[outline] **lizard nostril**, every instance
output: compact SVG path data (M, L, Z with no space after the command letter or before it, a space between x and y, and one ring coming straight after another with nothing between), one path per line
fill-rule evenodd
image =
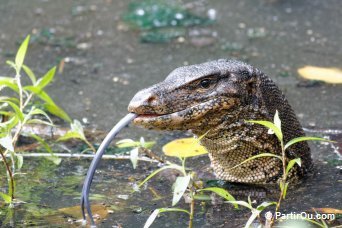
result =
M147 99L148 104L150 104L156 100L157 98L154 96L152 96Z

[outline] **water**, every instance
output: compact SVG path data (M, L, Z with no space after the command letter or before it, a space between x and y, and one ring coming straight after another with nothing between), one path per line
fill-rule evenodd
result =
M193 64L220 58L237 58L247 61L272 77L282 89L296 112L303 126L308 128L329 129L342 129L341 85L322 84L315 87L297 87L300 81L296 69L306 65L326 67L341 67L342 57L342 25L339 21L342 4L341 0L312 0L296 1L292 0L226 1L215 0L195 2L185 1L189 10L206 15L208 11L216 13L216 23L206 26L187 28L184 36L168 43L158 44L141 43L139 33L126 27L121 19L127 11L128 2L120 0L56 1L49 0L9 1L1 0L0 11L0 65L0 75L12 75L11 69L4 64L5 60L12 58L18 44L29 32L37 39L30 45L26 62L39 76L64 59L64 67L48 90L52 97L74 118L87 120L89 128L95 128L109 131L119 119L127 113L128 102L138 90L164 79L171 70L185 64ZM12 220L5 220L7 210L3 208L0 215L0 222L21 226L29 222L40 225L68 224L68 218L56 209L78 205L83 181L91 160L64 159L60 167L44 160L26 159L22 172L28 173L18 181L18 199L28 202L16 208ZM156 169L155 165L141 162L136 170L132 169L129 161L104 161L96 175L91 191L99 198L91 200L93 204L104 202L115 212L108 215L102 226L107 227L120 224L124 227L141 227L154 208L171 206L171 181L164 177L151 182L149 186L154 188L162 198L155 200L149 188L131 196L132 183L145 177L147 173ZM334 167L342 165L332 146L315 143L311 146L317 174L292 189L282 207L284 212L307 210L313 207L324 207L341 208L341 170ZM234 211L232 206L208 205L196 207L195 227L231 226L240 227L248 220L249 211ZM147 140L157 140L159 144L154 150L160 152L160 146L173 138L183 135L179 133L161 133L130 127L122 132L122 138L129 137L137 140L142 135ZM156 220L155 227L186 227L187 215L167 213ZM189 163L196 170L201 170L209 161L203 157ZM1 175L1 191L5 191L5 176ZM120 199L117 195L130 195L128 200ZM188 207L183 203L179 207Z

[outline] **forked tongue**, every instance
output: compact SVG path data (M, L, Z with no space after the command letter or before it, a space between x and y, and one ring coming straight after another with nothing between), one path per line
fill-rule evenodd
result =
M85 210L86 208L88 214L91 221L91 225L93 226L95 225L91 210L89 199L89 192L95 171L102 156L106 149L117 134L135 118L139 115L133 113L129 113L117 123L105 138L99 147L95 155L88 170L87 175L84 182L81 197L81 205L84 222L86 222L86 214Z

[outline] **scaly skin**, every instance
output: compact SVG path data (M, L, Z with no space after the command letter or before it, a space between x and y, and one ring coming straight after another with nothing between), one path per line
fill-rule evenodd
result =
M128 111L140 114L133 122L148 129L169 130L191 130L195 135L199 136L209 131L201 140L201 144L208 150L212 168L218 178L232 182L261 184L277 182L282 175L282 166L281 161L271 157L264 157L252 160L236 168L231 168L250 157L262 153L268 153L281 154L280 145L275 135L267 133L267 129L261 125L244 122L244 120L265 120L272 121L276 110L278 110L282 125L285 143L295 137L304 136L303 130L287 100L274 82L263 73L254 67L238 61L222 59L201 64L177 68L163 81L137 93L129 104ZM301 142L290 147L286 154L288 160L299 157L302 161L302 167L296 166L290 177L301 177L311 169L312 165L309 148L306 142Z

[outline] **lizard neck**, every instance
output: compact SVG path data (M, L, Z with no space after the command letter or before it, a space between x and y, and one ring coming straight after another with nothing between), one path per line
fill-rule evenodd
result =
M261 125L248 123L244 120L269 120L268 113L264 112L262 108L257 108L250 106L250 107L233 111L230 110L224 121L210 130L201 140L201 143L208 151L212 166L217 177L221 179L233 182L246 183L268 183L277 181L281 174L282 168L280 160L272 157L264 157L251 160L237 167L235 167L249 158L261 153L273 153L280 154L281 152L279 144L275 136L267 133L267 129Z

